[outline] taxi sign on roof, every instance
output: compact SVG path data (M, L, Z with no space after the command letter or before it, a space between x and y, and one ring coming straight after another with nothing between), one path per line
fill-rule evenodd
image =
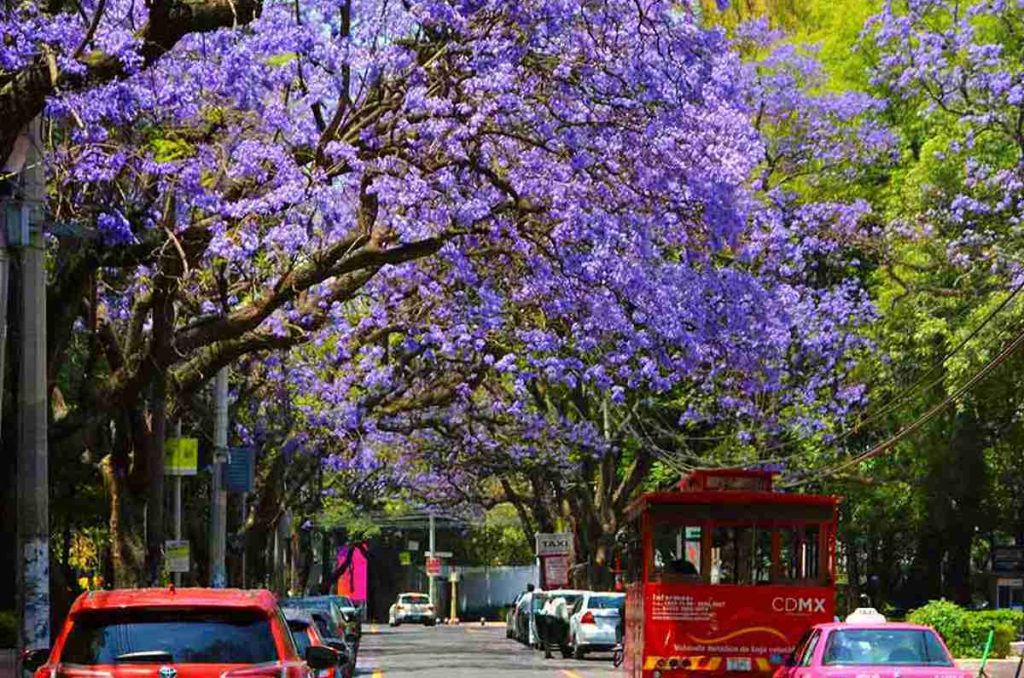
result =
M857 608L845 619L846 623L855 624L871 624L884 623L887 621L884 615L883 615L873 608Z

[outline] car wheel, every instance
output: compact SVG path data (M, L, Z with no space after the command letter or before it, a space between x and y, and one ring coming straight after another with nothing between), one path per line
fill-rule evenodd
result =
M573 658L579 660L584 659L585 655L585 650L579 645L578 641L574 636L573 640L572 653Z

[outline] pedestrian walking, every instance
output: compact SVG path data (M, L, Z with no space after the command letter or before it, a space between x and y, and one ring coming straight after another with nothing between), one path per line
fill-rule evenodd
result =
M546 659L552 658L552 645L560 649L564 647L568 633L568 608L565 598L561 596L556 596L547 599L538 617L539 631Z

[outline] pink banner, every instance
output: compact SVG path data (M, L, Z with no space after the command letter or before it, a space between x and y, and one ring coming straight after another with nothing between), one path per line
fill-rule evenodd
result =
M367 598L367 584L368 562L363 552L359 547L345 545L340 548L337 555L337 561L339 565L347 559L350 550L354 550L349 568L339 577L337 584L337 593L348 597L357 602L365 602Z

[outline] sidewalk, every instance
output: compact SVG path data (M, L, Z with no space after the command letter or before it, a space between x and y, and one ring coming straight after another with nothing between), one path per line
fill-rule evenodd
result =
M1019 657L1015 658L999 659L990 659L986 666L986 674L991 678L1014 678L1019 662ZM978 659L966 660L957 660L958 666L965 670L970 671L976 675L981 664L981 660Z

